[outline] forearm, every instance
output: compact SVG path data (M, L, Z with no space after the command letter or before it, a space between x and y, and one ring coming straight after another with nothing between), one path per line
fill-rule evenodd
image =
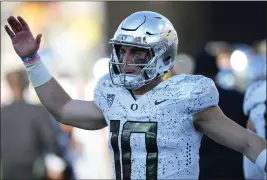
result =
M35 88L37 94L45 108L52 114L57 121L63 124L89 130L94 130L101 129L107 126L106 122L102 113L99 108L95 105L93 101L73 100L64 90L53 77L51 80L41 86Z
M253 162L255 163L257 158L261 152L265 149L266 149L266 140L260 137L253 133L248 131L247 133L249 134L247 139L247 145L243 152L242 153Z
M85 129L93 130L100 129L106 126L106 121L105 121L102 113L99 108L95 105L93 101L89 101L73 100L64 90L60 85L48 72L48 70L41 74L46 74L51 77L48 81L40 81L40 83L33 83L37 94L44 107L51 113L58 122L68 125L80 128ZM31 72L29 72L29 78L33 80ZM46 80L49 78L44 78L42 79ZM38 75L39 73L35 73Z
M67 102L71 100L71 98L64 90L54 78L52 78L46 83L38 87L35 87L35 90L40 100L45 108L55 117L57 121L60 121L61 117L61 115L60 114L63 107Z
M49 71L45 66L38 55L39 54L35 54L34 56L24 59L23 60L25 66L28 73L28 76L40 100L46 109L54 116L56 120L60 121L60 114L61 110L66 103L72 99L69 96L58 83L52 76Z

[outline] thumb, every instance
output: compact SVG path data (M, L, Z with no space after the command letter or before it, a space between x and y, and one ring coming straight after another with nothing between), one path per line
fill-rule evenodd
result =
M39 45L41 41L42 34L38 34L36 37L35 43Z

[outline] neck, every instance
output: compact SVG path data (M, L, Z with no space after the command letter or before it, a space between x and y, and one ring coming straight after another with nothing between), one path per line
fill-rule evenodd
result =
M15 89L14 88L13 93L14 101L22 101L23 99L23 91Z
M153 80L149 84L145 85L138 89L134 90L132 90L132 93L135 95L142 95L146 93L155 87L160 83L163 81L162 77L159 77Z

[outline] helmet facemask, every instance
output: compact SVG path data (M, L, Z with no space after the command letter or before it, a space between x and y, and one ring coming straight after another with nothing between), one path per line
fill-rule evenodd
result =
M157 77L164 75L166 73L160 74L158 73L157 69L159 69L163 67L163 62L165 66L167 62L168 63L170 63L170 56L166 58L165 58L164 62L162 58L166 51L166 48L161 48L165 46L163 46L159 49L160 47L158 43L154 48L148 47L125 44L121 44L114 43L113 46L113 50L111 55L111 59L109 63L109 69L112 82L116 85L124 86L125 88L134 90L139 88L145 85L150 83L151 81ZM151 58L145 63L141 63L135 62L131 64L126 64L121 61L120 58L119 48L123 45L140 48L146 50ZM141 70L139 74L129 74L121 69L122 66L130 67L131 66L136 66L141 68ZM153 49L157 51L154 53Z

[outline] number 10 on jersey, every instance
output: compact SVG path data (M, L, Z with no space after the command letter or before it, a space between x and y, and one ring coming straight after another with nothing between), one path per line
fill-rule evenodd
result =
M128 121L124 123L121 133L121 137L119 140L120 126L120 120L110 120L110 132L112 132L111 141L111 145L113 149L114 155L114 159L116 174L116 179L131 179L131 156L130 137L132 133L145 133L146 152L147 150L146 163L146 179L152 180L157 179L158 154L157 141L157 122L152 122L132 121ZM119 146L118 141L121 140L121 151L119 150ZM120 151L122 154L122 165L120 162ZM121 166L122 168L123 178L121 178Z

